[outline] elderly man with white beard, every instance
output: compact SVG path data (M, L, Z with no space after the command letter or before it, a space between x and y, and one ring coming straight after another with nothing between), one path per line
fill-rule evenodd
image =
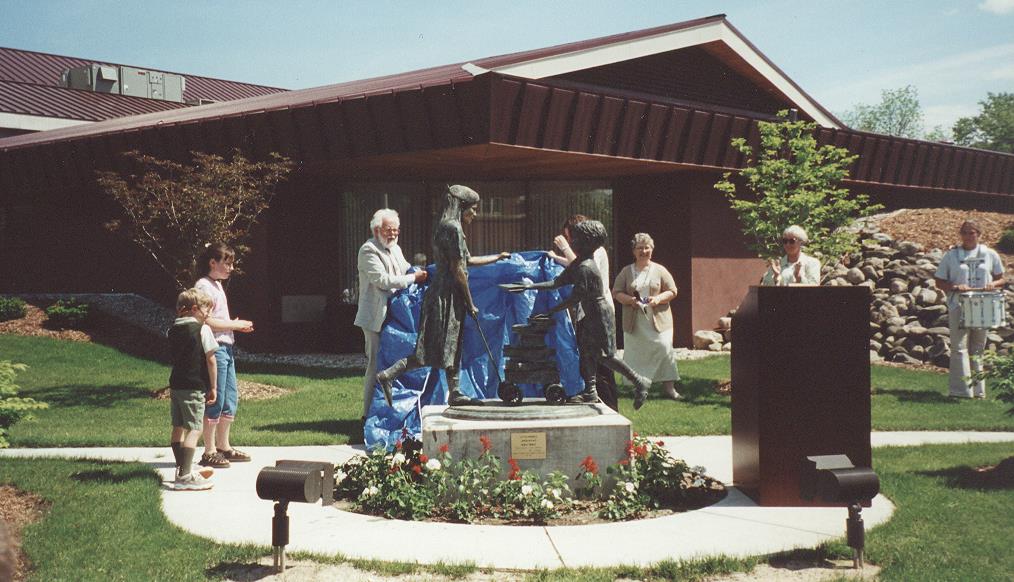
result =
M357 314L354 324L362 328L365 340L365 352L367 359L367 367L364 379L363 400L363 422L366 418L374 389L381 329L387 315L388 299L395 290L407 288L414 283L424 283L427 279L427 272L423 269L411 274L406 274L410 266L397 242L400 230L400 220L397 211L385 208L376 211L370 223L373 236L362 245L358 253L359 292Z

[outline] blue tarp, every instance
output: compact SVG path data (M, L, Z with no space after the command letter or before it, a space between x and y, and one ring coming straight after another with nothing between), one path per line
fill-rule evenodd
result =
M504 292L497 285L525 280L536 282L551 280L560 274L563 269L540 250L512 254L510 258L490 265L469 268L469 282L473 299L479 311L478 317L501 375L493 369L474 320L467 315L464 329L459 388L466 395L482 398L495 399L504 364L503 347L512 341L511 325L526 322L532 313L544 313L565 298L570 289L513 294ZM381 390L375 390L364 429L365 444L369 449L378 446L392 447L406 429L411 436L421 438L420 409L424 405L446 403L446 383L442 371L424 367L405 373L394 383L393 408L387 406ZM390 299L387 319L382 329L378 361L379 371L414 352L420 308L427 284L411 286L394 294ZM568 395L578 394L584 386L580 376L574 329L567 310L555 314L557 322L553 333L547 336L547 345L555 348L561 381ZM541 385L520 385L526 398L543 396ZM429 266L429 275L434 276L434 266Z

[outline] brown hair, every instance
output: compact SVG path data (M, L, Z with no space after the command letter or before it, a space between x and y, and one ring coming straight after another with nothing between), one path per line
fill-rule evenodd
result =
M207 245L198 256L195 275L198 279L209 274L210 270L210 261L215 260L220 262L225 261L227 262L235 260L235 252L231 247L224 243L220 242L215 242Z
M982 230L977 221L969 219L964 221L958 231L964 231L968 227L974 230L981 236L982 234Z
M567 218L564 222L561 228L561 232L571 231L575 225L588 220L588 217L582 214L574 214Z

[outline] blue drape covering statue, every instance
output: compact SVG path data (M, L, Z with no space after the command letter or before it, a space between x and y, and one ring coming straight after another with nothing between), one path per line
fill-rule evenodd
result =
M510 294L501 289L498 284L521 281L541 282L553 280L563 270L542 251L513 253L508 259L469 270L469 287L477 312L477 319L487 337L497 366L503 371L503 346L511 343L510 331L513 324L526 322L532 313L545 313L564 299L569 290L546 290L538 293ZM420 408L427 404L445 404L447 383L441 368L424 366L405 372L393 381L391 391L392 405L388 406L381 390L376 391L364 429L367 447L391 446L402 437L403 428L416 438L420 436ZM425 296L438 278L435 266L430 266L430 284L414 285L393 295L390 301L388 317L381 334L378 368L384 369L416 352L417 335ZM475 319L466 316L462 325L458 377L458 389L469 398L496 399L499 379L479 336ZM546 343L555 348L562 384L569 395L580 393L585 388L580 376L574 329L565 310L554 315L558 322ZM541 387L520 385L526 397L542 396Z

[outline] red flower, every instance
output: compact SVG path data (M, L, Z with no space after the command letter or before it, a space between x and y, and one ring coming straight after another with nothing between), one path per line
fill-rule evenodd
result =
M634 438L636 438L640 435L636 432L634 432L633 435Z
M400 466L398 465L394 465L396 466L392 466L389 471L390 474L394 474L398 472L400 470Z
M422 472L422 466L420 465L414 465L411 470L417 475L421 474Z
M628 465L629 463L629 459L621 459L618 463L621 465Z
M485 435L481 435L480 438L481 444L482 442L483 451L486 452L490 451L492 447L491 441L489 437Z
M424 464L429 460L428 456L424 454L420 454L419 458L419 462L423 464Z
M589 455L582 461L580 465L586 472L594 475L598 474L599 468L593 457Z
M515 459L512 457L508 459L508 463L511 468L508 477L509 480L520 480L520 468L518 464Z
M662 440L658 440L655 444L660 447L664 447L664 443Z
M633 441L628 440L625 447L625 451L627 455L627 456L631 456L633 453L634 448Z
M449 450L449 445L447 444L441 444L439 448L439 452L442 453L447 453Z
M647 446L645 445L640 445L636 447L635 446L634 451L638 456L642 457L646 457L647 455Z
M400 451L402 448L402 443L401 439L398 439L395 444L395 449Z

